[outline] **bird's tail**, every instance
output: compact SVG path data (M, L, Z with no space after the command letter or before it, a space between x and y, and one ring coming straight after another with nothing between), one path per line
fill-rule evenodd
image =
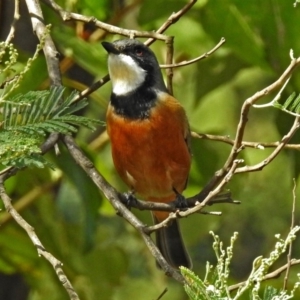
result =
M191 260L183 242L179 226L178 220L174 220L166 227L164 227L156 231L156 243L163 256L170 265L175 268L179 268L181 266L188 267L186 268L191 268L192 266ZM154 214L154 220L156 224L160 222Z

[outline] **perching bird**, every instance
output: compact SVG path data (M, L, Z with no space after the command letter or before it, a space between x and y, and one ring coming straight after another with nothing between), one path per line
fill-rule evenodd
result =
M112 43L102 42L103 46L108 53L108 67L112 85L112 93L107 112L107 130L111 141L112 155L115 167L120 176L133 192L139 195L145 200L164 203L169 203L179 198L186 186L191 163L191 157L189 149L190 130L185 111L179 102L169 94L164 82L157 60L153 52L141 42L133 39L123 39ZM180 266L191 267L191 261L183 243L177 219L168 226L156 231L156 243L162 254L169 264L176 268ZM170 213L159 211L153 211L155 223L160 222L167 218Z

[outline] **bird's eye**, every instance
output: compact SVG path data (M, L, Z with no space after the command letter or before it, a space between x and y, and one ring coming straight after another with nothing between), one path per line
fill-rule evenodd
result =
M136 49L135 50L135 54L138 56L143 56L144 53L142 49L138 48Z

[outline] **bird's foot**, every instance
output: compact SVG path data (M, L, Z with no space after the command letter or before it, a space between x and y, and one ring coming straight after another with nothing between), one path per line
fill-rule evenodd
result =
M186 199L183 195L179 193L174 189L174 191L176 195L176 197L174 201L173 201L175 208L181 209L185 209L189 207L188 203Z
M130 191L131 192L128 192L121 194L121 200L124 205L129 209L132 207L137 205L137 200L135 196L134 197L134 192Z

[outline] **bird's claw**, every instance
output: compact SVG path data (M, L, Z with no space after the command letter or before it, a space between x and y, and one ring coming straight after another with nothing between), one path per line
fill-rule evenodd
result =
M122 194L121 193L121 198L122 202L126 207L130 209L131 207L136 206L137 202L137 201L136 197L135 197L133 192L127 192Z

